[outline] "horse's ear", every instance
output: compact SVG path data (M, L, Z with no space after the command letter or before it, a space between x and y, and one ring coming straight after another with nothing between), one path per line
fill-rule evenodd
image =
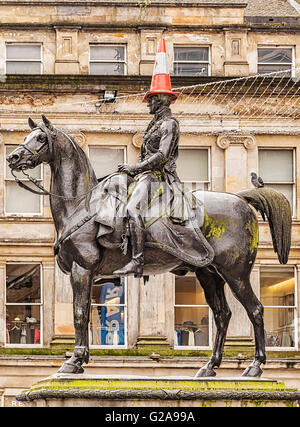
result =
M30 117L29 116L28 121L29 126L32 130L38 127L37 123Z
M43 122L45 125L49 130L53 130L53 125L51 123L49 119L48 120L44 114L42 114L42 118Z

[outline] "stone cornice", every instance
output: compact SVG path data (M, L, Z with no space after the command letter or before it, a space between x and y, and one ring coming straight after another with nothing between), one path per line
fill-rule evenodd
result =
M104 89L116 89L121 92L130 93L137 93L145 91L150 87L152 76L133 75L121 76L103 76L83 74L77 75L45 74L43 75L13 75L1 76L0 83L0 93L16 91L22 92L31 91L29 92L63 93L78 93L82 92L86 93L97 94ZM242 96L241 88L238 86L234 77L187 77L171 76L172 85L173 89L183 87L201 85L201 93L205 95L205 90L203 85L213 82L227 81L223 89L224 93L227 93L229 89L233 89L237 86L237 90ZM243 84L243 91L249 95L255 92L257 96L262 93L265 96L272 92L275 96L273 83L271 78L262 77L256 79L257 85L251 89L252 78L249 78L249 84ZM283 96L288 90L291 96L300 86L300 81L295 82L294 79L284 78L276 89ZM211 91L211 86L207 85L207 92ZM193 93L197 95L197 88L193 88ZM235 94L234 89L230 93Z
M131 1L101 1L97 0L93 1L89 0L85 1L61 0L56 1L50 0L30 0L26 1L10 0L5 1L0 1L0 5L7 6L13 5L20 6L74 6L78 7L97 6L106 6L113 7L111 6L126 7L131 6L145 8L162 6L163 7L189 7L193 8L197 7L212 8L246 8L248 2L244 1L237 2L233 1L223 2L212 2L202 1L198 2L184 1L170 1L159 0L150 2L144 5L145 2L141 0Z

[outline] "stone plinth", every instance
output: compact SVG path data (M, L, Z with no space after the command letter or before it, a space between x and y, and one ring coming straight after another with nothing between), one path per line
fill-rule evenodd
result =
M283 382L265 379L229 378L210 378L196 379L192 377L155 377L120 375L79 375L57 374L40 381L30 388L17 396L17 400L23 402L24 406L71 407L79 406L92 407L147 407L151 406L162 407L173 407L242 406L296 406L300 396L300 391L286 388Z

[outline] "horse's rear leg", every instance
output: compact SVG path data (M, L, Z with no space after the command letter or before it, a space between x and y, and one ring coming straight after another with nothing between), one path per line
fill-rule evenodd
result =
M197 372L196 377L209 377L217 375L213 367L219 367L221 363L228 325L231 317L231 312L226 300L224 292L224 288L225 282L216 272L207 268L205 268L196 270L196 275L204 291L207 302L213 312L215 322L217 331L212 355L208 363Z
M266 363L265 342L264 322L263 318L264 308L254 293L250 283L249 276L241 279L236 279L232 278L229 272L225 277L234 295L244 307L252 324L254 329L255 343L256 348L254 361L247 368L242 375L250 377L260 377L262 373L260 365Z
M88 363L89 357L89 351L88 328L90 309L91 296L92 276L91 272L81 267L77 263L73 262L70 279L73 291L73 309L75 333L75 347L73 356L66 362L61 367L58 372L61 373L83 373L84 371L82 367L83 362Z

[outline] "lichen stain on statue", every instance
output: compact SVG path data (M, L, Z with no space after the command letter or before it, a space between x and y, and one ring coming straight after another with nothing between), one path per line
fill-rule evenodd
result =
M226 231L228 220L221 220L223 219L217 220L209 217L207 213L205 213L203 229L203 233L206 238L214 237L219 238L223 235Z
M16 182L25 190L49 196L52 215L57 237L54 247L54 251L59 268L69 276L73 292L75 341L74 355L62 365L59 372L77 374L83 373L83 364L89 361L89 335L88 331L91 295L91 288L95 278L134 275L138 277L169 272L182 275L190 271L195 273L204 291L206 299L214 315L217 331L212 354L206 365L199 370L195 377L207 377L216 375L214 368L219 367L221 363L226 335L231 313L225 297L224 286L226 282L245 309L253 326L256 346L254 359L243 375L258 378L262 372L261 365L266 363L263 307L251 288L250 275L256 256L258 241L258 221L253 207L269 222L274 250L277 254L280 263L287 263L291 241L291 208L285 196L270 188L256 188L233 194L205 191L186 194L176 172L176 161L178 153L179 131L178 121L171 114L170 103L175 102L178 94L172 91L169 80L158 63L155 69L158 73L153 77L151 89L145 96L150 112L154 116L145 132L139 162L135 165L120 165L119 170L99 182L86 155L73 138L42 115L42 122L38 124L29 117L30 135L6 158L13 175L16 171L25 172L33 187L16 178ZM46 189L25 171L42 163L49 163L51 171L50 191ZM169 209L157 216L155 209L167 194L171 197L165 202ZM163 40L159 45L158 62L166 52ZM158 192L151 193L152 183ZM140 211L140 205L145 205L147 209Z

